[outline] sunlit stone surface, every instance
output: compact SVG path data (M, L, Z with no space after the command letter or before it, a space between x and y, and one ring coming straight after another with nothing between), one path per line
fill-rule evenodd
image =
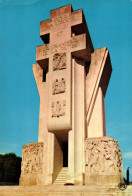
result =
M36 52L36 59L37 63L33 65L33 71L40 99L39 130L38 143L30 143L23 146L22 169L20 180L20 185L55 185L69 183L76 185L82 185L89 186L96 185L117 186L122 178L122 155L116 140L106 136L105 117L105 108L104 99L108 85L112 70L109 52L106 47L94 50L88 30L84 15L82 10L73 11L71 5L69 5L50 11L50 19L40 23L40 35L45 44L37 47Z

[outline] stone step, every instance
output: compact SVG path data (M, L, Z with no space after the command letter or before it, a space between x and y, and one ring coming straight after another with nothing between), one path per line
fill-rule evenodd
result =
M58 178L54 181L56 182L60 182L58 181L63 182L61 181L65 182L66 180L66 178Z
M65 179L67 177L65 176L57 176L57 179Z
M54 181L65 181L66 180L66 176L65 178L58 178Z
M61 171L68 171L68 167L63 167Z
M66 183L67 177L66 178L68 170L68 169L68 168L66 167L62 168L62 169L58 175L54 183L54 185L57 185L55 184L60 185L58 184L63 185Z
M56 181L65 181L67 179L65 178L57 178Z
M62 176L67 174L67 172L66 172L64 173L60 173L57 175Z
M56 181L55 180L54 185L63 185L67 182L65 181L60 181L58 182Z
M63 175L62 174L57 176L57 177L61 178L66 177L67 173Z
M66 179L67 178L63 179L56 179L55 182L60 182L64 181L65 183Z

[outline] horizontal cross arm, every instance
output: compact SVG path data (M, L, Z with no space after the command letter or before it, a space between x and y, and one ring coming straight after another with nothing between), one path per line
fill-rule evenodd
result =
M87 61L90 61L90 53L88 53L86 38L86 34L81 34L83 35L74 36L76 37L71 37L71 39L62 43L54 44L48 44L42 45L37 47L36 52L36 61L41 65L45 62L47 62L47 60L51 54L66 52L71 52L73 56L75 56L79 58L81 58Z

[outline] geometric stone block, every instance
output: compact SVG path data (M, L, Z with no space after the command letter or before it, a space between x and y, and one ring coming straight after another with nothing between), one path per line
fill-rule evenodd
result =
M22 185L26 185L30 184L34 185L37 184L37 177L42 174L43 170L43 149L44 143L40 142L36 143L30 143L26 145L23 146L22 153L22 162L20 183Z
M85 161L86 159L85 166L86 171L85 182L87 184L94 184L101 185L105 184L118 185L123 177L122 162L122 154L118 145L117 141L110 137L101 137L99 138L87 138L85 144Z

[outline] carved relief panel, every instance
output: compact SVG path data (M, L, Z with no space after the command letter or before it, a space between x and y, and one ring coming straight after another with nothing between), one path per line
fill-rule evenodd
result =
M56 117L59 118L60 116L64 116L65 114L66 101L64 100L62 101L52 102L52 106L51 104L52 110L52 118Z
M86 168L86 172L91 173L110 173L108 174L122 173L122 154L120 150L116 140L115 140L110 137L103 137L105 138L97 139L98 138L92 139L94 138L88 139L86 141L85 155L86 161L86 165L85 163Z
M53 95L61 93L64 93L66 88L66 82L65 78L63 78L59 80L58 79L54 80L52 84L52 93Z
M22 155L22 174L35 173L42 173L43 163L43 143L39 142L40 143L30 143L26 145L23 146Z
M66 53L56 53L53 57L53 71L57 70L66 69Z

